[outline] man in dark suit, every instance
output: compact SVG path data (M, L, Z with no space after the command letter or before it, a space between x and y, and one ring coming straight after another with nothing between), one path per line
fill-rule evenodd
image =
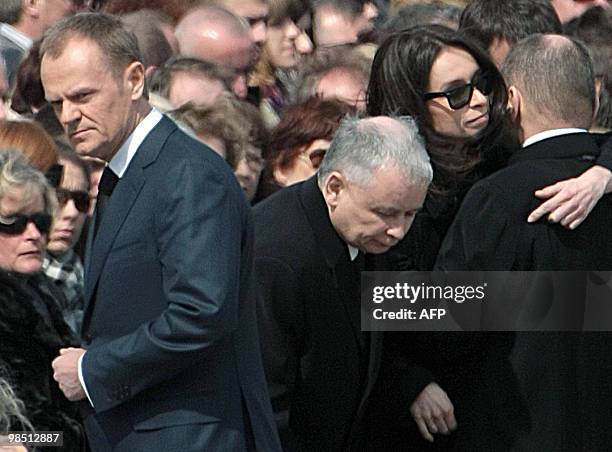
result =
M256 331L254 282L252 278L252 237L247 204L229 168L214 152L183 134L174 123L149 107L145 97L144 74L135 37L124 29L118 19L102 14L80 14L58 24L47 34L41 48L41 73L46 95L79 154L108 161L99 186L98 203L87 246L85 310L82 334L84 349L65 349L53 363L56 379L69 400L89 399L82 404L90 410L84 421L94 451L178 450L185 451L222 450L279 450L261 362Z
M596 138L587 133L597 105L592 62L583 45L559 35L535 35L516 44L503 64L502 71L508 84L511 107L516 117L523 148L515 152L506 168L476 184L467 195L458 214L445 239L436 265L439 270L612 270L612 237L609 231L612 220L612 201L609 195L602 198L584 222L574 231L543 221L529 224L524 220L538 203L534 195L536 190L555 181L577 176L592 166L599 153ZM529 430L520 431L511 425L505 427L517 436L514 450L606 450L611 439L608 426L612 403L612 385L609 378L612 369L610 333L567 333L524 332L517 335L511 358L528 410ZM579 294L566 309L573 309L572 318L565 319L572 327L582 328L584 280L567 275L566 288ZM543 326L560 307L542 300L552 292L549 287L538 301ZM504 391L504 382L498 380L499 392Z
M360 271L364 253L378 254L385 252L405 235L422 204L432 176L432 170L422 142L412 121L378 117L360 120L347 118L339 128L316 177L282 190L255 207L255 257L258 288L258 319L264 364L282 440L287 450L341 450L360 446L359 424L378 369L381 341L380 334L360 331Z

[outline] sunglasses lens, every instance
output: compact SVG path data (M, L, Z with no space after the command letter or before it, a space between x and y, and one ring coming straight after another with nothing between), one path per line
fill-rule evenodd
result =
M87 213L89 209L90 203L89 196L87 192L79 191L73 191L62 189L57 189L56 192L58 201L61 206L63 206L71 199L73 200L76 208L79 212L83 213Z
M49 232L51 224L51 216L46 214L33 214L30 218L33 222L41 234L46 234Z
M28 217L21 215L15 215L11 217L4 217L0 216L0 232L9 235L17 235L22 233L25 229L28 219Z
M87 213L89 209L90 205L90 201L88 193L84 192L73 192L73 199L77 210L82 213Z
M0 232L9 235L18 235L24 232L27 226L28 222L32 221L41 234L46 234L49 232L52 220L51 215L39 213L28 216L19 214L9 218L0 217Z
M493 88L492 78L489 73L485 72L485 73L479 75L474 81L474 85L484 96L488 95L492 92Z
M467 84L463 86L452 90L447 93L447 97L449 105L452 109L460 109L467 105L470 101L473 93L473 88L471 84Z

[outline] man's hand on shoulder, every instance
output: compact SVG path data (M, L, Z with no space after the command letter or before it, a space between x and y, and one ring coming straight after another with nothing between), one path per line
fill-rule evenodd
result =
M457 428L457 423L454 414L454 407L445 391L437 384L432 382L425 387L417 397L410 407L410 411L423 437L428 441L433 442L434 440L433 433L449 434Z

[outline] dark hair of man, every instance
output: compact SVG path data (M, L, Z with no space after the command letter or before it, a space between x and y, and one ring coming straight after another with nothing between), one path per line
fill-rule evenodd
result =
M465 8L460 18L459 29L477 41L484 49L488 50L495 37L503 38L512 44L527 36L538 33L554 33L558 34L562 32L562 25L554 9L548 0L472 0Z
M564 25L565 34L581 40L588 47L592 57L596 78L602 82L599 98L599 106L595 124L606 129L612 128L612 103L610 97L612 90L612 11L599 7L588 8L585 13Z
M134 34L137 38L143 64L147 67L154 66L160 66L173 55L173 51L165 36L154 19L158 17L161 13L148 9L144 9L123 15L121 19L125 27Z
M326 6L330 7L347 15L354 18L360 15L363 11L364 7L370 0L312 0L312 8L315 9L321 6Z
M433 1L430 3L420 3L410 4L403 7L384 24L383 29L383 34L388 35L418 25L433 24L448 25L455 24L454 29L458 26L461 10L459 7L437 1Z
M168 60L154 71L151 76L149 82L150 91L168 99L169 95L173 76L179 73L188 73L214 80L218 80L222 82L226 89L231 93L231 72L212 63L195 58L178 56L174 56Z
M19 20L21 16L22 6L22 0L2 0L0 3L0 22L5 23L12 25L16 24Z
M533 35L515 44L502 65L502 72L509 85L515 85L529 101L530 105L544 118L565 122L569 126L589 128L595 108L595 82L592 61L587 48L580 42L567 36L562 43L548 35Z
M65 49L70 39L86 39L95 43L101 50L114 74L118 77L130 63L137 61L142 61L136 37L124 27L119 18L105 13L81 13L76 15L65 18L50 28L44 35L40 50L41 60L48 54L52 59L57 59Z
M280 26L286 18L288 18L297 23L303 15L304 16L308 11L308 4L302 0L268 0L269 12L267 22L268 25L273 26Z
M433 192L444 192L473 181L478 177L502 166L507 156L506 148L513 148L516 143L512 136L502 136L502 132L512 134L513 129L507 111L507 91L503 78L488 55L472 41L450 29L439 25L428 25L414 27L388 37L380 46L373 61L367 96L367 111L370 116L391 115L412 116L425 139L434 169ZM447 47L456 47L466 51L475 59L481 70L492 74L492 91L489 97L489 121L487 127L474 137L467 139L461 139L443 136L434 130L424 95L427 91L432 66L441 51Z

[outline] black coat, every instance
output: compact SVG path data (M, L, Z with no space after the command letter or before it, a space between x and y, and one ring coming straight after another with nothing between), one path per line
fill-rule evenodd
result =
M580 227L572 232L556 224L550 224L544 219L534 224L526 223L527 215L540 203L533 194L537 189L580 174L590 167L600 152L594 138L587 134L570 134L540 141L515 153L507 168L476 184L468 194L442 246L436 268L451 270L612 270L612 235L609 231L612 223L612 198L605 195ZM518 434L515 450L550 450L563 451L608 449L611 439L609 425L612 409L611 358L612 340L609 333L518 333L511 359L514 371L520 383L523 398L528 406L529 429Z
M265 369L275 412L286 450L343 450L362 447L360 420L378 368L381 341L380 334L360 332L359 270L350 262L348 248L331 224L324 199L316 183L316 177L282 190L256 206L254 210L256 275L258 284L258 321Z
M56 302L52 297L50 290L50 283L44 275L24 276L0 270L0 365L8 375L9 380L17 395L25 404L25 414L37 431L64 431L64 451L78 451L83 449L84 435L82 427L77 419L77 406L66 399L53 379L51 362L59 353L59 348L75 346L78 342L65 322Z

